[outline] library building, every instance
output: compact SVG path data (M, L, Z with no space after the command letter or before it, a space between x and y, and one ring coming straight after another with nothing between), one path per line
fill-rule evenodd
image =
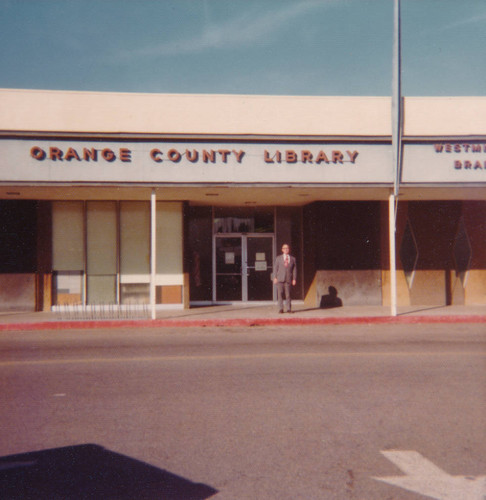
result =
M389 306L391 298L391 248L395 247L397 306L486 305L486 97L403 97L398 191L391 215L390 196L398 188L392 141L392 97L311 97L116 93L1 89L0 98L0 311L49 311L66 306L146 304L158 309L181 308L223 303L271 303L277 299L272 279L274 260L286 242L298 263L298 278L292 297L312 309L334 300L345 306ZM395 227L394 246L390 244L391 227Z

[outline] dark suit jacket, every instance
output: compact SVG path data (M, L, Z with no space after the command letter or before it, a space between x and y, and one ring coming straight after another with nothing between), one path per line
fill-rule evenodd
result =
M296 261L295 257L289 255L289 264L287 268L285 267L284 260L284 255L282 254L276 258L274 269L274 278L276 278L278 282L285 283L285 282L289 283L297 279L297 272Z

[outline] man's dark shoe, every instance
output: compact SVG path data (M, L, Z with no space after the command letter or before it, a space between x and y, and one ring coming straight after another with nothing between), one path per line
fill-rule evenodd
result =
M279 310L278 313L281 314L285 311L282 310Z

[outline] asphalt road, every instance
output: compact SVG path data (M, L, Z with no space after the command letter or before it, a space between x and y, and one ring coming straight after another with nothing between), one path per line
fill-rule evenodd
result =
M431 325L386 325L243 328L69 331L0 333L0 498L114 498L315 499L357 499L361 500L438 498L464 500L483 499L486 494L486 449L486 333L482 324ZM406 475L415 476L399 485L375 479ZM449 476L467 476L449 481Z

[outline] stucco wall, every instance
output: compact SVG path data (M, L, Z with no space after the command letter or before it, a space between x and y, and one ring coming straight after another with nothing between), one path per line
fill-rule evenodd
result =
M61 132L138 133L196 134L307 135L352 135L391 136L391 100L387 97L334 97L227 95L157 94L85 92L8 89L0 89L0 130Z
M328 270L326 271L317 271L316 278L317 306L325 307L358 306L374 305L378 306L382 305L381 270L348 270L344 271Z
M404 135L409 136L477 136L486 134L486 97L406 97L404 108Z

